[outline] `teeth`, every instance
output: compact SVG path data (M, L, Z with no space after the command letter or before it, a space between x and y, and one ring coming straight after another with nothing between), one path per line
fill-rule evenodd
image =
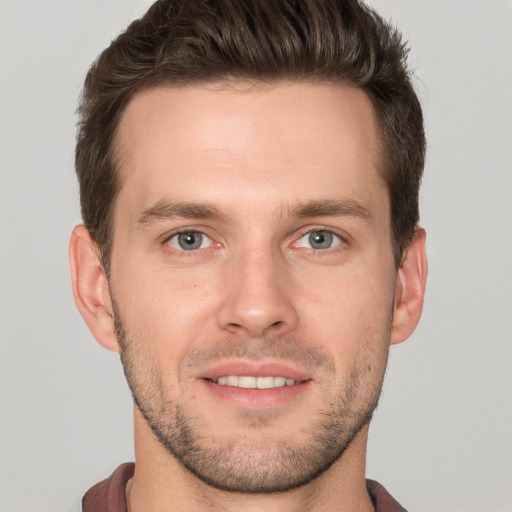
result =
M255 377L245 376L239 376L238 379L238 387L250 389L251 388L256 388L256 379Z
M238 386L239 384L239 380L238 376L227 376L226 379L226 385L231 386Z
M286 385L286 379L283 377L273 377L273 386L276 387L282 387Z
M256 380L256 387L259 389L270 389L274 387L274 378L270 376L271 377L258 377Z
M242 376L222 376L213 381L217 383L217 384L248 389L270 389L280 387L296 385L297 381L283 377L275 376L277 377L269 376L264 377Z

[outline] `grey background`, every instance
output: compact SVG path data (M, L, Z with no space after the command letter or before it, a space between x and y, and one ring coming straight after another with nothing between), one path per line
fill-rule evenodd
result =
M430 274L422 323L409 341L393 348L382 401L371 428L367 475L381 481L412 512L510 512L512 508L512 299L512 230L511 35L512 3L507 0L375 0L371 3L400 26L413 45L412 61L417 69L417 88L424 105L429 143L428 161L422 196L422 224L427 228ZM89 486L108 475L119 463L133 459L131 401L117 357L97 345L73 306L67 259L67 246L71 228L80 221L73 161L77 98L88 65L120 30L149 6L150 0L5 0L0 2L0 501L0 512L78 511L80 497Z

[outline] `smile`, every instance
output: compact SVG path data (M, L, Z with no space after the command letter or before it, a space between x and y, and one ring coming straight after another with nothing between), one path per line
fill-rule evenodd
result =
M241 376L232 375L228 376L221 376L216 379L212 379L212 382L224 386L228 386L249 389L269 389L287 386L293 386L301 382L288 378L277 376L266 376L262 377L248 376Z

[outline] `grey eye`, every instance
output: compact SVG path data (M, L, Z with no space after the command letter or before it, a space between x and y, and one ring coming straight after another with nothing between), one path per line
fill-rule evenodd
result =
M304 234L299 240L298 247L304 247L318 250L327 249L340 245L342 241L340 237L332 232L327 230L317 230Z
M167 243L172 247L176 249L182 249L180 250L190 251L204 248L209 247L211 243L211 239L203 233L196 231L188 231L186 232L178 233L172 236Z

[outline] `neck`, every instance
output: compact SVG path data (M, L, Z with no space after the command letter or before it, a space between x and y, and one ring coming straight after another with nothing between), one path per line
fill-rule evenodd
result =
M347 512L355 510L363 512L370 512L374 510L365 485L365 463L368 426L363 427L358 433L340 458L326 471L310 483L287 492L264 494L252 494L236 493L218 490L204 483L186 469L161 446L137 409L135 415L135 441L136 463L135 474L126 489L128 512L179 512L183 511L248 512L290 512L300 510L304 512L315 512L324 511Z

